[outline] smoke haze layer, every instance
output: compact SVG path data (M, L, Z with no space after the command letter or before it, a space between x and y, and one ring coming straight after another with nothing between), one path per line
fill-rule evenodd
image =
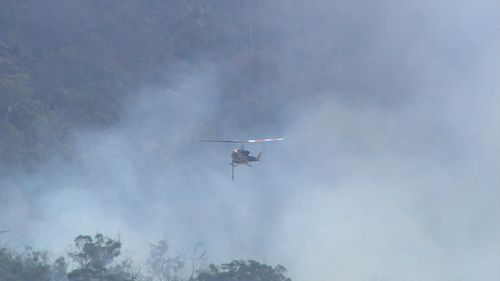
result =
M32 244L62 254L76 235L101 232L111 236L119 235L132 255L144 260L148 243L160 239L165 232L180 249L187 249L199 240L205 244L212 262L251 258L285 266L293 280L498 280L500 276L500 178L499 174L500 136L500 50L498 2L484 1L469 2L354 1L277 1L257 6L246 13L242 24L248 25L256 39L272 37L268 50L273 69L269 79L257 79L254 85L229 73L240 70L223 60L206 58L170 78L167 84L144 85L138 94L123 100L123 109L116 124L105 129L76 131L72 137L76 152L69 160L55 155L34 173L1 178L1 221L11 231L2 238L11 245ZM229 160L231 145L198 143L201 138L240 138L286 136L285 143L249 147L255 153L265 148L263 160L252 167L237 167L235 184L231 182ZM248 87L248 96L232 94L228 89Z

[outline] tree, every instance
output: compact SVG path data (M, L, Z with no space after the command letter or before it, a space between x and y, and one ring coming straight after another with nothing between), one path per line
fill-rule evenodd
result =
M50 281L50 266L48 262L48 254L44 251L35 251L28 247L23 253L17 253L5 248L0 248L0 280L17 281L29 281L33 280L42 281Z
M69 281L132 281L137 279L137 273L133 272L132 265L129 261L124 261L120 263L116 263L115 259L120 255L121 246L121 242L105 237L101 234L97 233L93 238L87 235L80 235L75 238L75 245L76 249L67 255L80 266L68 274Z
M188 258L184 255L180 254L170 255L170 246L167 240L163 239L156 243L152 243L150 246L150 255L147 262L150 270L150 279L154 281L172 281L193 280L194 275L199 272L205 260L206 252L203 246L200 244L195 245L190 257ZM187 276L189 270L186 265L186 260L189 259L191 265L189 278Z
M279 265L273 268L272 266L267 265L251 260L247 261L235 260L230 263L217 266L211 264L208 270L199 274L195 279L197 281L267 281L291 281L291 279L285 276L286 271L285 267Z
M68 280L67 275L67 264L64 258L65 257L60 257L56 259L52 265L51 274L52 275L51 280L54 281L66 281Z

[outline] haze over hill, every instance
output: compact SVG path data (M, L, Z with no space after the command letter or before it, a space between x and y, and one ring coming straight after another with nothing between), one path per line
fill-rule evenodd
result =
M76 235L99 232L122 237L127 253L139 262L147 259L148 243L159 240L165 232L182 251L201 241L206 245L210 262L220 263L235 259L255 259L286 266L294 280L499 280L500 194L499 187L500 94L499 72L500 66L499 3L493 0L440 2L424 1L271 1L118 1L2 1L0 12L0 147L2 174L0 178L0 225L10 231L0 238L12 248L27 244L63 255ZM229 161L230 145L198 143L201 138L241 138L286 136L284 143L266 145L263 160L251 168L237 167L235 184L231 183ZM255 153L265 147L248 147Z

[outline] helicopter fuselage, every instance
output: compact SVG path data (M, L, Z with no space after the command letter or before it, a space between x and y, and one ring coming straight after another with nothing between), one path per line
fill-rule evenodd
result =
M231 154L232 163L233 167L239 164L247 164L250 162L255 162L260 160L260 152L258 156L254 156L250 155L250 151L241 148L239 149L234 149Z

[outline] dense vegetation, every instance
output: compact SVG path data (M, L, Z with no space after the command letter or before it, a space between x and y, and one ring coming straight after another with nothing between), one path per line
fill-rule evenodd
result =
M192 256L188 257L181 255L171 255L169 245L164 239L157 243L151 244L150 255L146 266L142 269L133 263L131 259L121 257L121 241L114 240L98 233L94 237L86 235L80 235L75 238L73 249L68 253L69 265L65 257L60 257L53 261L47 251L37 251L27 248L21 253L12 250L4 247L0 247L0 281L30 281L34 280L41 281L228 281L232 280L247 281L291 281L285 276L286 270L283 266L272 267L252 260L246 261L236 260L226 264L204 266L205 256L205 251L201 251L196 246Z
M224 78L223 90L225 97L220 105L226 117L234 104L244 102L256 108L255 114L262 114L263 102L256 96L250 99L243 95L252 92L257 96L255 88L270 81L274 68L272 60L276 58L272 47L277 44L276 33L271 30L264 31L258 21L251 16L257 14L260 1L202 1L198 0L178 1L137 0L107 1L26 0L20 1L1 0L0 19L0 119L0 160L3 172L8 168L34 168L39 161L54 153L71 156L71 143L68 138L73 131L85 128L100 128L112 125L119 119L121 102L126 96L140 93L139 89L145 85L161 84L168 87L177 74L195 69L204 64L218 64L222 70Z
M3 175L19 171L32 171L52 156L72 158L72 135L81 130L106 128L118 123L124 99L141 93L141 88L150 85L172 88L179 74L192 72L205 65L215 65L223 78L221 89L223 97L219 106L226 117L233 114L235 124L250 125L243 120L237 120L242 108L234 105L243 102L256 110L245 117L249 120L265 111L257 89L270 81L276 70L273 61L278 57L274 50L278 38L273 30L264 30L256 17L261 1L224 0L214 1L189 0L185 1L161 0L86 1L74 0L24 0L20 1L0 0L0 126L0 170ZM121 242L98 234L93 236L79 235L74 242L74 248L64 257L54 258L46 251L39 251L29 248L19 251L0 245L0 281L36 280L41 281L130 281L134 280L157 281L177 281L256 280L287 281L283 266L272 267L253 261L233 261L227 264L204 266L205 255L198 247L193 257L170 256L168 243L161 241L152 245L150 257L144 269L121 255ZM218 122L218 116L206 122Z

